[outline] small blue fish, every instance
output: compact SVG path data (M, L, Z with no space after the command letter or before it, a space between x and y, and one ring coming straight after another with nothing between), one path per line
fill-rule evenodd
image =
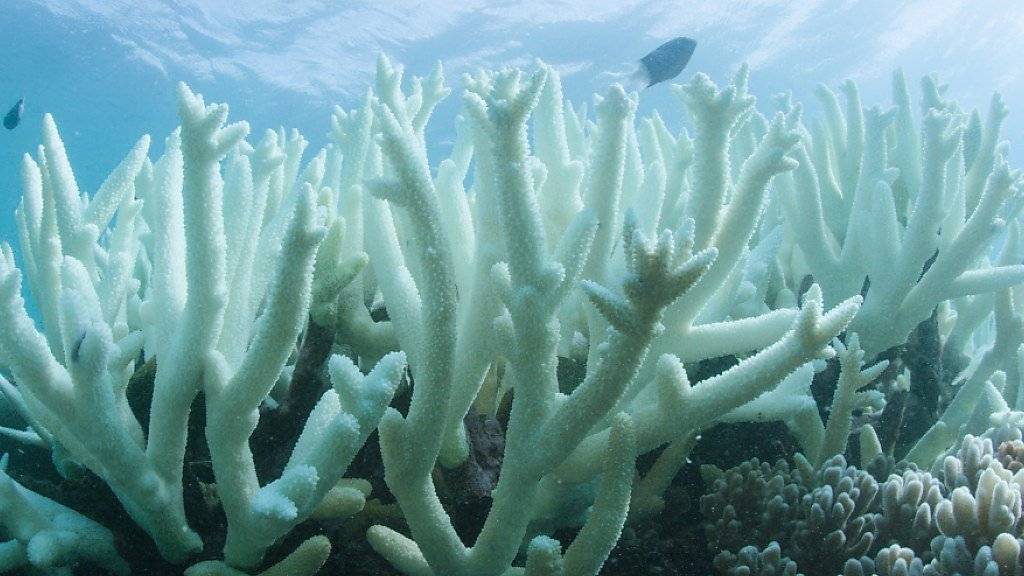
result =
M628 90L641 90L662 82L673 79L681 73L688 63L696 47L696 41L686 37L678 37L664 43L640 59L635 69L626 71L606 72L601 75L616 81L623 82Z
M5 116L3 122L4 127L9 130L13 130L20 124L24 111L24 97L21 97Z
M635 74L639 76L639 80L645 83L647 87L675 78L683 71L693 54L696 47L696 41L686 37L677 37L661 45L653 51L641 58L639 68Z

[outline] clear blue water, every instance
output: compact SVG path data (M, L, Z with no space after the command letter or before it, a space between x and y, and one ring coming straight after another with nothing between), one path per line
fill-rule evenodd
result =
M540 57L562 70L566 96L580 103L608 84L600 72L622 69L667 38L686 34L698 40L698 49L680 81L701 70L722 83L742 61L752 64L751 89L763 101L781 90L792 90L797 100L813 105L812 90L820 81L833 85L849 77L858 80L866 104L888 100L890 70L902 66L911 80L933 71L949 82L962 105L983 107L992 91L1001 90L1012 111L1003 132L1011 137L1024 131L1024 81L1018 55L1024 52L1024 5L1011 0L918 0L913 2L816 0L797 2L778 0L667 1L661 0L576 0L335 2L322 0L6 0L0 4L0 104L5 110L24 94L27 114L20 128L0 136L0 237L13 237L13 221L9 216L20 196L17 158L36 147L42 112L54 113L83 190L91 192L143 132L154 135L154 154L176 124L173 83L183 79L210 100L229 102L233 118L249 120L256 132L281 125L298 128L315 148L324 142L331 105L354 106L371 80L376 52L385 51L414 74L427 74L436 60L444 60L449 81L457 85L460 74L481 67L527 64ZM656 108L678 127L682 111L666 85L644 92L640 111ZM446 144L459 101L451 96L435 115L429 140L436 150Z

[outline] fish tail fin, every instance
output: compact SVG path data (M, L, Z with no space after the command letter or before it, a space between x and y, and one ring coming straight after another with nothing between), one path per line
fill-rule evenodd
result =
M624 87L629 91L635 91L639 92L652 85L650 76L645 66L641 65L625 80Z
M604 71L597 76L598 79L609 84L617 83L622 85L627 92L641 91L650 85L650 77L643 65L639 65L633 70Z

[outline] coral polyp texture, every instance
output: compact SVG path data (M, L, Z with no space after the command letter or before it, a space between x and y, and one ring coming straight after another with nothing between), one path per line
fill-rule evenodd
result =
M177 90L180 127L166 137L161 155L153 157L145 135L93 195L80 190L53 117L45 116L40 147L23 158L17 253L5 242L0 265L0 392L18 421L0 429L6 440L27 445L0 465L0 570L68 574L79 564L124 575L136 560L114 528L90 519L89 493L60 504L61 495L86 489L116 501L165 561L190 575L315 574L357 536L398 572L414 576L585 576L599 573L627 524L632 532L673 515L673 485L713 426L782 423L794 447L787 461L703 467L706 541L722 574L1021 574L1024 331L1022 317L1021 177L1010 168L998 128L1007 111L997 95L985 116L961 110L929 76L923 80L919 115L902 74L894 75L894 107L863 109L855 84L819 89L823 118L805 124L800 106L780 95L772 112L757 109L745 67L723 88L701 73L675 89L693 132L672 132L659 115L637 118L638 95L614 85L595 99L594 114L565 100L554 68L481 72L463 77L451 155L433 164L425 130L436 105L451 94L441 68L404 84L402 69L381 56L374 85L359 107L332 113L328 145L305 161L306 139L282 129L251 138L246 122L228 123L228 106L208 103L182 83ZM16 470L22 452L49 450L59 489ZM833 396L829 409L815 402L811 386ZM902 422L913 412L924 425L913 431ZM23 282L39 313L26 309Z

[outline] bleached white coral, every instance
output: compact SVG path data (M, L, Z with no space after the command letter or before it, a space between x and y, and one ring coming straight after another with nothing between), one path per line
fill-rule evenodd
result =
M365 254L349 260L340 255L343 221L324 213L332 193L318 188L325 169L323 153L298 174L302 143L297 136L280 147L283 138L272 132L254 149L245 144L246 123L225 125L227 106L207 104L182 83L178 95L182 127L169 136L164 154L154 165L145 157L149 138L144 138L91 199L80 194L52 119L47 117L38 159L26 157L22 165L26 192L19 213L26 269L41 310L46 332L36 330L19 293L21 273L6 245L0 265L4 309L0 359L14 377L14 385L4 380L4 391L35 431L18 436L44 444L93 471L109 484L130 515L152 536L165 559L182 563L202 545L186 522L182 497L182 469L192 399L202 390L206 404L206 433L220 500L228 517L227 562L237 568L258 565L265 550L298 523L312 515L330 494L332 510L359 510L366 494L337 486L346 468L377 424L403 373L403 354L387 354L369 375L353 374L334 359L330 376L335 388L324 395L304 428L282 477L260 487L248 443L262 403L285 370L310 313L314 292L328 303L358 271ZM127 388L141 354L155 373L146 433L127 404ZM331 244L323 251L320 275L315 268L318 249L328 230Z
M169 560L182 561L201 545L183 514L182 470L191 404L203 392L206 440L228 524L224 560L193 566L194 574L255 569L267 549L305 518L358 511L369 488L340 478L379 420L386 483L402 509L410 535L376 525L368 534L372 546L406 574L499 575L512 570L526 540L528 574L595 574L617 539L633 500L633 518L661 509L661 495L705 428L722 421L782 419L796 432L812 465L844 452L855 410L880 405L879 393L864 390L886 366L863 362L904 341L911 329L941 303L944 335L962 350L983 350L948 412L913 454L930 461L994 411L1020 408L1021 340L1013 286L1024 278L1013 197L1021 183L996 142L1003 108L996 99L984 129L938 95L928 81L919 135L901 77L895 111L863 110L854 85L844 84L847 110L824 88L825 123L806 127L800 109L784 99L771 119L757 112L744 67L725 88L701 74L676 91L691 114L694 132L672 134L659 117L637 120L637 97L614 85L596 101L594 122L564 100L555 70L481 72L464 80L463 106L451 157L430 165L425 130L436 105L450 94L441 67L404 88L402 68L381 57L375 87L355 111L334 111L329 146L302 163L307 143L298 132L270 131L250 146L246 123L226 124L227 106L207 104L183 84L178 91L181 128L169 136L163 156L151 163L144 137L91 200L79 190L52 119L46 119L40 153L23 161L24 198L18 212L25 276L40 305L43 331L33 326L20 295L21 273L8 246L0 263L0 360L15 378L0 387L33 430L5 434L54 449L101 476ZM432 483L436 465L459 466L471 453L463 419L471 411L494 413L510 405L504 460L487 519L472 545L461 540ZM249 444L263 403L284 407L304 377L311 381L308 415L281 475L261 483ZM864 520L845 524L871 487L837 481L809 496L805 551L819 535L832 550L859 552L873 545ZM924 524L923 505L953 534L976 532L963 513L917 493L919 481L907 479L887 492L894 523ZM807 390L816 370L838 352L842 370L829 422L823 423ZM155 376L149 428L144 431L127 404L126 389L141 357ZM325 540L311 539L280 568L310 574L327 553ZM588 518L565 551L539 527ZM731 368L691 384L693 363L720 357L736 359ZM564 503L591 483L598 488L586 514L563 514ZM408 367L412 392L407 414L387 408ZM668 444L647 476L634 484L634 458ZM561 356L581 365L581 381L563 389L557 370ZM1003 221L1013 222L996 266L984 259ZM771 549L744 555L746 565L783 565ZM918 566L894 548L878 561L888 568ZM983 495L958 493L957 503L1006 491L990 481ZM1002 516L975 521L986 533L1005 528ZM867 427L864 447L879 455L882 446ZM995 337L983 327L992 314Z
M25 488L6 473L8 454L0 457L0 534L10 540L0 541L0 573L23 569L34 569L46 574L61 576L71 573L72 566L84 562L122 576L130 573L129 567L114 547L114 535L98 523L52 500Z

